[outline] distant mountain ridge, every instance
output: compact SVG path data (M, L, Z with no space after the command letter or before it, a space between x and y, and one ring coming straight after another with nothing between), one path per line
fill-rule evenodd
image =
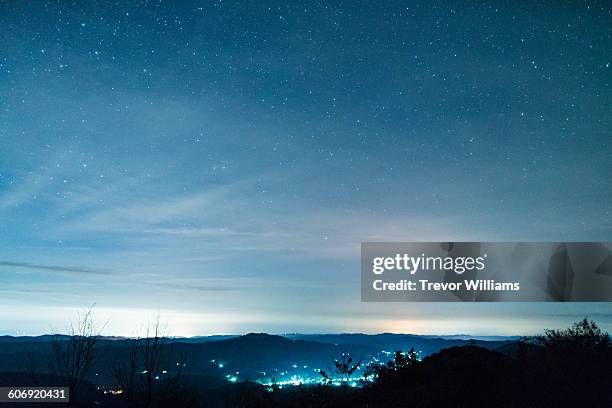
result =
M481 335L458 334L446 335L422 335L403 333L390 333L368 334L356 332L358 333L290 333L274 334L262 333L234 334L220 334L188 337L176 336L169 336L170 342L198 343L211 342L261 334L262 335L275 336L284 337L288 339L311 339L318 338L322 339L332 336L342 336L348 338L356 336L364 336L368 337L377 336L402 336L406 338L419 338L442 339L448 340L452 339L465 340L499 341L512 340L518 340L524 336L505 336L497 335L493 336ZM0 343L38 341L48 341L54 335L50 334L45 334L41 335L28 335L24 336L14 335L0 335ZM101 340L116 341L126 340L131 337L121 336L100 336ZM63 337L70 337L65 334L59 334Z
M348 334L293 334L282 336L263 333L249 333L245 335L223 335L188 338L168 338L167 354L170 358L168 370L180 365L185 382L196 385L200 389L214 389L236 382L251 381L270 381L272 377L279 381L289 381L293 378L320 378L319 370L330 370L334 361L346 352L365 365L372 363L383 364L392 359L394 350L406 351L414 348L423 357L451 347L470 345L511 353L516 349L514 339L483 340L385 333L371 335L358 333ZM51 353L50 335L36 336L0 336L0 373L48 373ZM100 337L96 353L102 357L90 371L87 380L97 386L113 386L115 381L109 368L111 362L125 358L129 343L128 339L120 337Z

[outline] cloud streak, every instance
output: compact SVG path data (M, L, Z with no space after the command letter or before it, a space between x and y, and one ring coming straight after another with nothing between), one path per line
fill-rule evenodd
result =
M112 275L112 273L108 271L103 271L103 270L87 268L71 266L46 265L40 264L35 264L23 262L0 261L0 267L20 268L34 270L39 270L51 272L55 272L72 273L94 275Z

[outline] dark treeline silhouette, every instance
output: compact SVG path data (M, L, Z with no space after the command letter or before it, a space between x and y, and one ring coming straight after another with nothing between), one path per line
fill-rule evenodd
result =
M544 335L523 339L505 350L497 351L471 345L448 348L419 360L414 350L407 353L396 352L394 360L383 366L371 367L369 373L375 379L359 388L316 386L273 391L252 400L247 404L231 406L259 407L471 407L612 407L612 351L609 335L601 331L593 321L585 319L564 330L546 330Z
M601 330L593 321L585 319L564 330L547 330L541 335L507 343L497 349L488 349L475 342L443 349L420 359L414 348L407 352L396 351L393 360L383 364L365 366L346 352L330 362L330 369L320 372L322 385L280 386L274 381L266 386L246 380L236 383L220 383L213 387L202 387L209 377L196 380L182 371L184 359L177 355L172 343L163 334L158 320L148 328L144 337L122 341L115 351L108 347L103 355L96 351L100 335L91 322L91 314L87 313L70 336L50 336L49 370L42 374L32 367L31 373L0 373L0 385L60 385L72 387L73 397L72 406L85 407L95 406L125 408L204 407L264 408L341 407L532 407L536 408L579 407L612 407L612 348L609 335ZM110 369L112 388L94 387L90 381L92 365L101 358ZM358 369L364 379L358 385L351 377ZM266 339L250 336L258 342Z

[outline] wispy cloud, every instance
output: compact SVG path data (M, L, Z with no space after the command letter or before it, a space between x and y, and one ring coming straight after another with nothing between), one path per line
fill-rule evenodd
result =
M111 272L102 270L71 266L44 265L40 264L35 264L23 262L0 261L0 267L21 268L27 269L42 270L52 272L77 273L81 274L104 275L112 275Z

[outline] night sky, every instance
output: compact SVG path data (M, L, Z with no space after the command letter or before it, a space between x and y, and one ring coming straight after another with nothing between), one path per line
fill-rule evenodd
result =
M95 315L107 324L104 333L129 335L158 313L174 335L197 335L214 333L383 331L429 333L522 334L565 325L588 314L612 330L612 304L418 304L414 303L366 304L360 302L359 247L360 241L610 241L612 237L612 66L612 5L607 2L481 2L462 7L456 2L185 2L0 1L0 333L37 334L64 327L76 312L95 304Z

